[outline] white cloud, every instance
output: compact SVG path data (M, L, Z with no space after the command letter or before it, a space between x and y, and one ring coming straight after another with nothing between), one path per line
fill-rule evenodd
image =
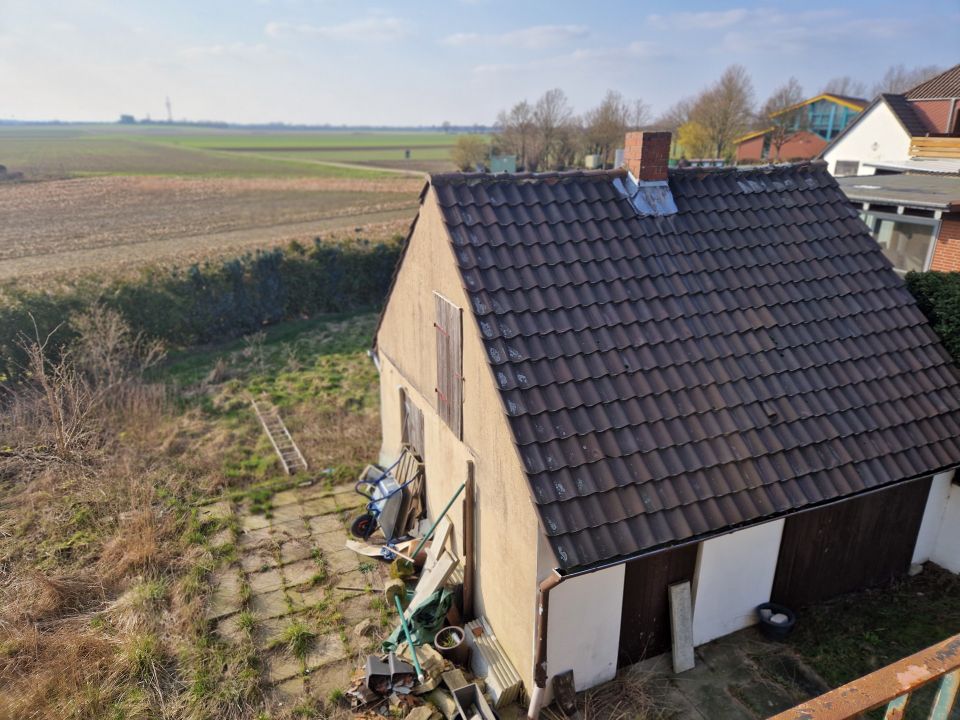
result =
M589 35L589 29L582 25L540 25L499 33L457 33L447 36L442 40L443 44L452 46L493 45L525 49L541 49L558 46Z
M184 58L193 59L208 57L224 57L237 58L262 56L269 53L269 48L263 43L252 44L240 42L217 44L202 46L185 47L178 51L178 55Z
M509 74L527 71L544 71L561 69L570 70L622 64L638 60L664 57L664 50L656 43L644 41L636 41L624 46L615 46L577 49L569 53L517 63L486 64L475 66L472 72L482 75Z
M746 19L751 12L743 8L736 8L720 11L681 12L666 14L653 14L648 16L647 23L657 29L673 29L677 30L704 29L714 30L731 26Z
M390 16L373 15L365 18L361 18L334 25L317 25L306 23L294 23L279 21L271 21L266 24L264 31L268 36L276 38L291 36L300 36L357 41L388 41L400 39L409 34L411 25L405 20Z

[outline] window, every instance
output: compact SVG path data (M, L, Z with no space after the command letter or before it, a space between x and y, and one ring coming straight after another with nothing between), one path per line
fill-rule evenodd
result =
M435 323L437 370L437 379L436 392L438 413L459 439L462 434L462 403L463 399L462 380L462 327L461 310L440 295L435 293L436 318Z
M415 405L406 391L401 387L400 392L401 414L401 440L404 445L408 445L421 460L425 458L424 449L424 424L422 411Z
M837 177L856 176L859 169L859 161L842 161L838 160L835 165L834 176Z
M880 213L862 212L861 217L870 229L873 236L880 245L884 253L898 272L923 271L928 267L938 224L936 219Z

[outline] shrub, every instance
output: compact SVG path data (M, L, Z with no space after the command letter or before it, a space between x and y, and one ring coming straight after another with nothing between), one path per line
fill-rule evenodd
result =
M59 293L10 290L7 302L0 306L0 379L19 374L28 362L16 340L23 335L44 337L59 326L54 338L59 347L47 348L55 362L56 352L78 334L71 320L94 304L120 312L133 334L164 341L170 347L183 347L243 336L278 321L312 314L375 309L383 303L402 244L371 244L365 241L335 244L316 241L311 249L297 243L286 248L250 253L235 258L171 269L151 268L134 280L120 280L98 287L83 282Z
M907 286L916 299L920 309L927 318L950 354L956 361L960 361L960 273L930 272L911 272L906 275Z

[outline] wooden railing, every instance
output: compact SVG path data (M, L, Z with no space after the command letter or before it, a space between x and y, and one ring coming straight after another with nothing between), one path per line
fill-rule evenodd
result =
M945 158L960 159L960 137L953 136L949 137L915 137L911 138L910 155L916 158Z
M928 716L930 720L947 720L954 705L960 685L960 635L956 635L942 642L775 716L768 720L846 720L860 716L864 712L886 706L885 720L899 720L903 717L912 693L920 687L939 681L939 687Z

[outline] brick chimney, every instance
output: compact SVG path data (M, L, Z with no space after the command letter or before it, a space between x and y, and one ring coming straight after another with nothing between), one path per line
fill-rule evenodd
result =
M625 139L624 160L624 165L638 182L661 181L666 181L671 139L671 132L628 132Z

